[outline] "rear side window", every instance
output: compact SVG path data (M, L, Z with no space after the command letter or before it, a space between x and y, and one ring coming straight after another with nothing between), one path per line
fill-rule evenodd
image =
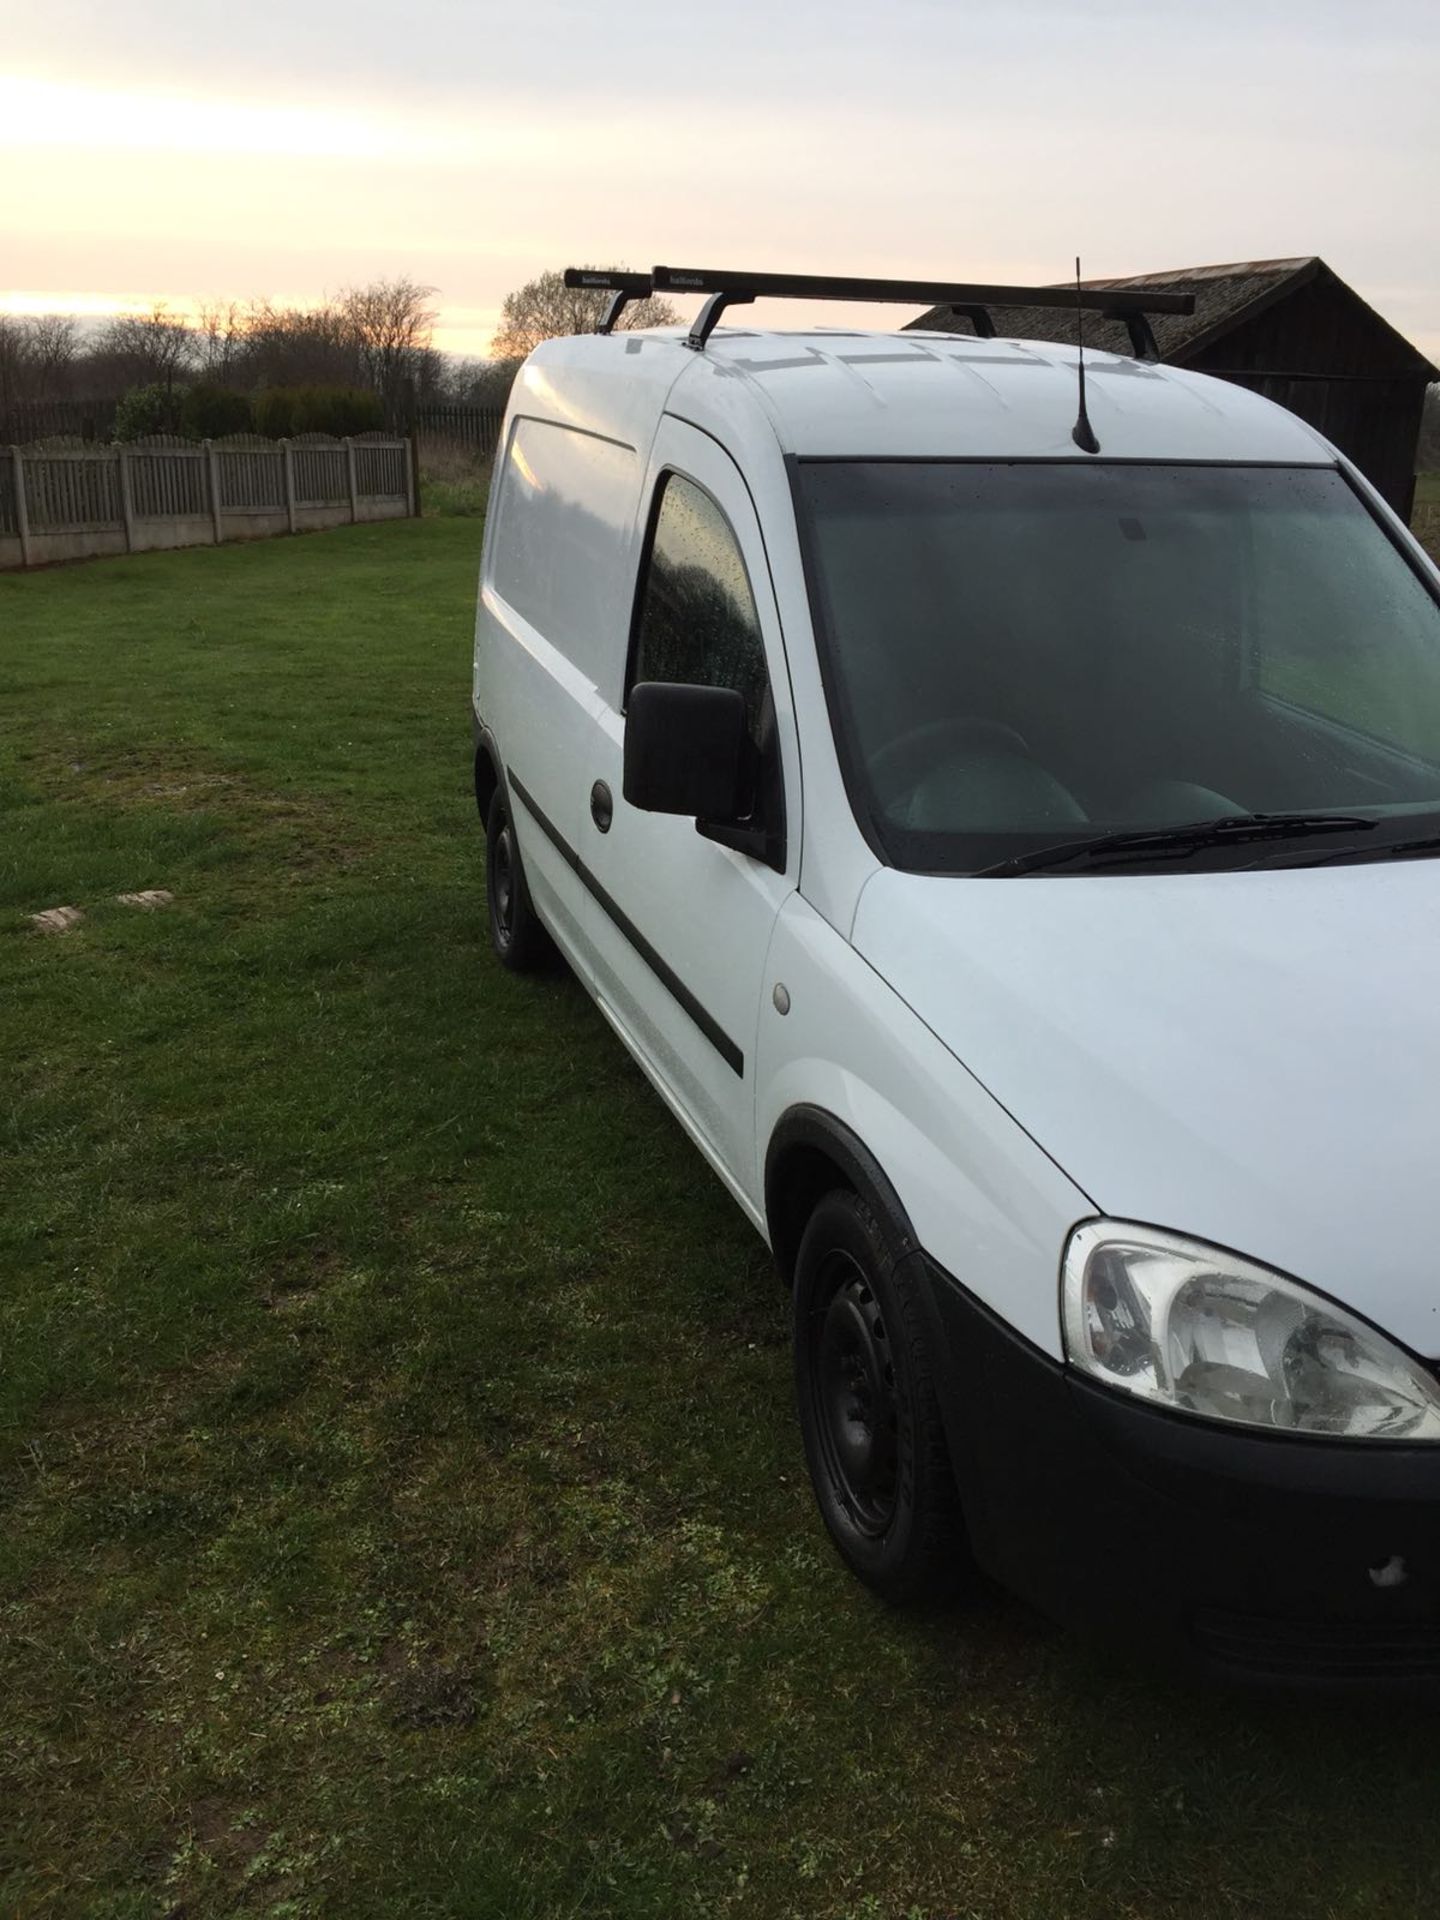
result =
M614 701L618 696L628 612L626 546L641 480L635 450L600 436L524 416L515 420L502 472L490 580L500 597Z
M758 742L767 682L763 643L754 599L737 538L714 499L691 481L671 472L661 482L651 541L638 601L630 682L653 681L731 688L744 695L752 736Z

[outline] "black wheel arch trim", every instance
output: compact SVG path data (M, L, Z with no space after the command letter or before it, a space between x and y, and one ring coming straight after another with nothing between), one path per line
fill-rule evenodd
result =
M504 765L495 736L472 705L473 777L477 810L483 823L487 820L489 804L495 792L505 788L505 772Z
M765 1211L773 1250L788 1285L793 1275L794 1260L810 1209L827 1186L816 1183L823 1162L828 1162L871 1207L883 1225L896 1262L922 1250L907 1213L889 1177L865 1143L848 1125L820 1106L804 1103L789 1107L778 1120L767 1144L764 1177ZM798 1186L789 1186L786 1173L800 1175Z

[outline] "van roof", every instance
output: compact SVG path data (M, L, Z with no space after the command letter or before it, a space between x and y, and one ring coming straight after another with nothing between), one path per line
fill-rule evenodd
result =
M1078 403L1077 352L1074 346L932 333L823 330L785 331L720 327L700 353L687 347L684 329L641 330L553 339L536 349L521 372L522 391L542 413L636 445L646 444L661 410L690 419L741 455L760 437L799 457L1082 458L1071 437ZM1314 431L1289 412L1234 384L1117 354L1086 351L1088 412L1105 458L1333 464L1334 454Z

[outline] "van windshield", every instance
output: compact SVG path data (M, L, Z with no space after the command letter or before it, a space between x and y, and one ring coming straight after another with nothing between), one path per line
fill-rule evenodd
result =
M797 484L828 695L853 805L890 862L913 871L971 872L1068 842L1251 814L1338 813L1357 820L1367 859L1440 830L1440 601L1336 469L1061 462L801 461ZM1240 834L1173 858L1180 867L1254 863L1257 846ZM1322 821L1327 852L1344 846L1345 830ZM1296 862L1316 857L1315 840L1295 841Z

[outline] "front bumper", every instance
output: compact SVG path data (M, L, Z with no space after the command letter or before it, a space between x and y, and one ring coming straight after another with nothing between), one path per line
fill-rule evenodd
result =
M1099 1386L1023 1342L940 1268L927 1262L946 1385L946 1419L974 1550L983 1568L1004 1585L1060 1621L1142 1643L1251 1679L1344 1683L1440 1681L1440 1446L1343 1442L1254 1433L1167 1413Z

